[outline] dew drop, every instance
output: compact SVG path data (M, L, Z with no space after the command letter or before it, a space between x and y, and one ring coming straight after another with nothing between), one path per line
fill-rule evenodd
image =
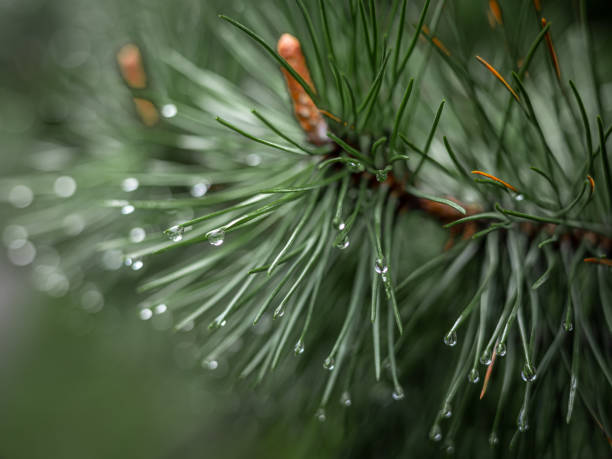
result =
M135 207L132 205L128 203L121 207L121 214L126 215L132 214L135 210Z
M157 305L154 309L155 313L158 314L162 314L166 312L168 308L167 309L167 305L162 303L162 304Z
M534 366L528 363L526 363L523 368L521 372L521 378L526 382L533 382L536 378L537 377L536 370Z
M34 279L36 286L39 290L43 291L54 297L62 297L67 293L70 287L70 283L68 279L64 274L64 273L54 266L42 265L38 265L34 270Z
M285 313L285 309L284 306L278 306L280 307L276 308L273 314L273 319L275 319L283 317Z
M523 201L524 199L524 195L522 194L517 194L514 199L517 201Z
M162 106L161 111L162 116L167 119L172 118L176 116L178 112L176 105L170 103Z
M507 348L505 343L503 342L499 342L496 347L496 352L497 356L502 357L504 357L505 356L507 352Z
M123 191L128 192L132 192L137 190L138 189L140 184L138 179L134 177L128 177L122 181L121 187Z
M472 368L467 377L469 382L474 384L478 383L479 379L479 373L476 368Z
M357 161L347 161L346 165L349 171L354 172L362 172L364 169L364 165Z
M209 243L214 246L221 246L224 242L225 237L225 233L223 229L219 228L214 230L210 231L206 234L206 237Z
M455 451L455 448L454 443L452 440L448 439L446 442L445 449L446 454L449 455L453 455Z
M61 176L56 179L54 183L54 191L56 195L63 198L67 198L71 196L76 192L77 186L76 181L72 177L68 176Z
M132 270L137 271L141 269L144 265L143 261L139 259L137 259L132 262L131 267Z
M432 427L429 434L430 439L434 441L439 442L442 438L442 434L440 426L436 423Z
M487 366L491 364L492 358L491 353L489 350L485 350L482 354L479 359L480 363Z
M103 308L104 304L104 298L102 294L99 290L94 287L90 287L82 293L81 298L81 305L84 310L88 312L93 314L99 312Z
M192 330L195 326L195 322L192 320L190 320L184 324L180 329L180 331L184 332L188 332Z
M457 334L455 330L451 330L443 339L444 344L450 347L454 347L457 343Z
M34 260L36 256L36 249L34 245L29 241L25 241L23 244L15 247L10 247L8 250L8 258L14 265L19 266L25 266L31 264Z
M496 432L492 432L490 433L488 441L490 446L492 447L496 446L499 442L499 438Z
M74 213L66 216L63 220L63 225L65 233L70 236L77 236L85 229L86 223L83 217L80 214Z
M448 418L452 417L452 407L450 403L448 402L446 402L443 407L441 411L440 410L440 415L444 418Z
M121 251L117 250L109 250L103 253L101 264L105 269L111 271L120 269L123 263L123 257Z
M397 401L404 399L405 395L405 394L403 390L400 386L397 386L392 393L392 398Z
M340 219L336 217L334 217L332 221L332 226L340 231L342 231L346 226L344 222Z
M7 248L12 249L16 249L21 247L27 242L28 236L28 232L26 228L22 226L16 225L8 225L3 232L3 240Z
M349 407L352 405L352 401L350 397L350 395L348 391L344 391L341 395L340 400L341 405L346 406L344 407Z
M201 197L205 195L208 191L211 184L206 181L200 181L200 182L193 184L190 190L190 192L191 196L196 197Z
M129 267L131 267L132 270L137 271L141 269L144 265L143 261L141 259L137 258L126 258L125 261L125 265Z
M386 274L388 271L388 267L385 262L384 258L378 258L375 263L375 271L379 274Z
M566 332L570 332L573 331L573 323L570 321L564 321L563 327Z
M320 422L325 422L326 420L326 414L324 408L323 409L322 407L318 409L315 414L316 419Z
M337 243L336 246L338 249L343 250L349 247L350 243L348 236L345 236L342 240Z
M180 242L183 238L184 232L184 228L178 225L175 225L170 228L165 232L169 239L174 242Z
M146 237L146 232L143 228L139 227L135 227L130 230L129 237L130 241L134 243L139 243L143 241Z
M305 348L302 339L299 339L295 345L294 347L294 351L296 355L300 355L303 354Z
M141 320L148 320L152 317L153 313L150 308L144 308L139 311L139 316Z
M212 359L210 360L204 361L203 364L204 367L210 370L216 370L218 367L218 361L214 359Z
M261 162L261 156L257 154L253 153L247 155L246 160L247 165L254 167L259 165Z
M525 432L529 428L528 424L527 415L525 408L524 407L520 410L517 421L518 430L521 432Z
M9 202L16 208L24 208L29 206L32 202L34 198L34 194L30 188L24 185L17 185L10 190L8 198Z
M323 364L323 368L324 368L327 370L332 371L335 367L335 361L333 357L327 357L324 362Z
M219 327L223 327L227 324L227 320L222 320L218 325Z

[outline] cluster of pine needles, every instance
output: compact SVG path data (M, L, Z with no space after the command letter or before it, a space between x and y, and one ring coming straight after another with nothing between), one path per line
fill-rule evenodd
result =
M106 46L105 72L94 79L85 70L65 77L77 113L88 113L70 122L62 139L30 155L49 172L30 171L0 180L1 195L14 207L3 233L9 257L17 265L32 265L34 285L52 296L74 295L93 314L109 302L122 304L136 289L139 318L198 337L198 358L204 371L228 367L231 379L273 394L298 390L294 398L270 403L298 405L302 424L312 419L333 423L342 417L349 426L344 440L353 455L377 455L376 451L430 451L432 447L466 456L493 455L537 454L546 457L600 457L611 449L612 334L612 182L607 141L612 131L611 108L603 96L611 63L596 54L585 2L504 1L466 2L469 15L451 1L268 0L242 6L212 19L209 9L222 8L215 2L199 15L194 2L185 2L181 25L192 44L175 32L177 17L161 14L161 5L134 5L146 20ZM289 32L294 46L290 54L276 50L280 35Z

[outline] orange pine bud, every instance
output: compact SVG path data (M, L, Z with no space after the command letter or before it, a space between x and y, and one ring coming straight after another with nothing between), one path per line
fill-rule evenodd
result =
M300 125L307 135L308 140L315 145L321 145L328 142L327 133L327 125L321 113L305 90L285 68L281 68L293 103L294 112ZM277 48L279 55L285 59L288 63L303 79L314 91L314 86L312 82L305 58L302 52L299 40L290 34L284 33L277 42Z

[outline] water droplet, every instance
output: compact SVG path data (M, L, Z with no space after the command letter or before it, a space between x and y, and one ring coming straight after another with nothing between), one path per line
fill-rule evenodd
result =
M294 351L296 355L300 355L304 353L305 347L303 342L302 339L299 339L295 345L294 347Z
M137 258L126 258L125 261L125 265L129 267L131 267L132 270L137 271L141 269L144 265L143 261L141 259Z
M54 183L54 191L56 195L63 198L67 198L71 196L76 192L77 186L76 181L72 177L68 176L61 176L56 179Z
M450 403L449 402L445 402L445 403L441 411L440 410L440 415L444 418L448 418L452 417L452 407Z
M346 226L345 224L340 218L334 217L332 221L332 226L340 231L342 231Z
M216 370L218 367L218 361L214 359L212 359L210 360L204 361L202 365L206 368L210 370Z
M504 357L505 356L507 352L507 348L505 343L503 342L499 342L496 347L496 352L497 356L502 357Z
M121 208L121 214L126 215L132 214L135 210L135 207L132 205L128 203L127 203L122 207Z
M219 246L223 244L224 243L225 233L223 229L219 228L208 232L206 235L206 237L209 243L214 246Z
M455 451L455 448L454 443L451 439L447 439L445 446L445 451L447 455L453 455Z
M80 214L74 213L66 216L63 220L63 225L65 233L70 236L76 236L80 234L85 228L86 224L85 220Z
M131 192L136 191L139 187L139 180L134 177L130 177L123 180L121 186L122 190L126 192Z
M386 180L388 175L388 171L384 169L380 170L377 170L376 173L376 177L377 181L381 183L385 181Z
M529 428L528 424L527 413L524 407L522 407L519 413L517 421L518 430L521 432L525 432Z
M56 266L43 265L39 265L34 268L33 276L36 287L39 290L45 292L54 297L62 297L67 293L70 286L68 279Z
M405 396L403 389L399 386L397 386L393 392L392 394L392 398L397 401L402 400Z
M16 208L23 208L28 207L32 203L34 196L32 190L28 187L24 185L17 185L10 190L8 198L9 202Z
M192 320L190 320L184 324L180 329L183 332L187 332L192 331L195 326L195 322Z
M488 365L491 363L492 359L492 355L491 353L487 348L481 355L479 360L481 364L489 366Z
M139 227L135 227L130 230L129 237L130 241L134 243L139 243L143 241L146 237L146 232L143 228Z
M573 323L570 321L564 321L563 327L566 332L570 332L573 331Z
M526 382L533 382L536 378L537 377L536 370L534 366L528 363L525 363L525 364L522 371L521 372L521 378Z
M442 438L442 434L440 426L436 422L432 427L429 434L430 439L434 441L439 442Z
M165 118L172 118L177 115L178 111L176 105L170 103L162 106L161 111L162 116Z
M275 319L283 317L285 313L285 309L284 305L280 305L282 306L277 307L274 312L273 315L273 319Z
M469 382L474 384L478 383L479 379L479 373L476 368L472 368L467 377Z
M341 250L343 250L349 247L350 243L348 236L346 236L336 244L336 247Z
M385 262L384 258L378 258L375 263L375 271L379 274L386 274L388 271L388 267Z
M144 308L139 311L139 316L141 320L148 320L152 317L153 313L150 308Z
M162 303L162 304L157 305L154 310L156 314L162 314L166 312L168 308L167 309L167 305Z
M94 287L91 287L84 291L81 296L81 305L84 310L90 313L94 313L99 312L103 308L104 302L104 298L102 294L99 290Z
M323 364L323 368L324 368L327 370L332 371L335 367L335 359L331 356L326 358Z
M362 172L364 169L364 165L357 161L347 161L346 165L349 171L354 172Z
M141 270L144 265L143 261L139 259L134 259L131 265L131 269L135 271Z
M120 269L123 263L123 256L120 250L109 250L103 253L101 264L105 269L111 271Z
M496 446L499 442L499 438L496 432L491 432L488 441L491 447L492 447Z
M175 225L170 228L165 232L169 239L174 242L180 242L183 238L184 232L184 228L178 225Z
M341 405L346 406L344 407L349 407L353 404L352 403L349 392L348 391L344 391L341 395L340 400Z
M247 165L254 167L254 166L258 166L261 162L261 156L257 154L253 153L252 153L248 155L247 154L246 161Z
M197 183L193 184L191 188L190 193L193 197L201 197L205 195L209 189L210 185L211 184L207 181L202 180Z
M322 407L318 409L315 414L316 419L320 422L325 422L326 420L326 414L324 408L323 409Z
M514 199L517 201L523 201L524 199L524 195L522 194L517 194Z
M31 264L34 260L36 256L36 249L34 245L29 241L25 241L23 244L17 247L10 247L8 250L8 258L14 265L19 266L25 266Z
M12 249L17 249L24 246L27 241L28 237L28 233L26 228L22 226L16 225L8 225L3 232L3 240L7 248Z
M451 330L443 339L444 344L451 347L455 346L457 343L457 334L455 330Z
M223 319L225 320L223 320L219 323L218 324L219 327L223 327L227 324L227 320Z

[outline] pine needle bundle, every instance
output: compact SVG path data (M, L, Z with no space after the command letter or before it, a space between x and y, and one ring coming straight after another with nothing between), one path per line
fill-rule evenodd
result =
M11 213L3 233L10 259L17 265L32 265L34 285L53 296L76 295L92 314L110 301L132 309L144 322L196 337L202 371L228 370L227 380L238 394L251 390L272 396L273 412L291 413L289 421L305 431L301 455L313 450L326 427L331 433L330 455L374 457L413 454L418 457L441 450L463 457L491 456L601 457L610 450L612 287L609 258L612 247L612 178L609 165L610 107L605 98L610 62L597 54L585 2L467 2L464 8L448 1L265 1L257 2L185 2L164 14L162 3L130 5L137 27L128 19L118 35L102 45L98 61L106 71L82 67L63 78L77 116L56 130L63 135L29 155L35 170L1 179L0 192L19 211ZM113 30L114 7L108 7L102 30Z

